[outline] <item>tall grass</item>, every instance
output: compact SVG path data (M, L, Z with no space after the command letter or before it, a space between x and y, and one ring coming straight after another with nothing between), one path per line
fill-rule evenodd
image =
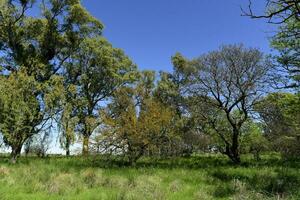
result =
M282 161L276 156L264 156L260 162L256 162L249 157L245 157L243 163L239 166L232 165L227 159L221 156L205 155L188 158L164 159L151 159L145 158L139 161L134 168L118 160L110 161L100 157L93 157L85 158L79 157L63 158L55 157L42 159L34 158L23 158L15 165L9 165L6 158L0 158L0 200L16 200L51 199L55 200L62 199L99 199L103 200L108 199L150 199L170 199L174 200L193 199L285 199L300 199L300 161L296 160L288 161Z

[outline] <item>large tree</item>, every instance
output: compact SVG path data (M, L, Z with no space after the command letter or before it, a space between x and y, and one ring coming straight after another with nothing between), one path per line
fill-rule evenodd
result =
M14 71L9 76L1 75L0 78L0 111L1 109L0 118L0 133L2 133L5 144L11 147L11 160L14 164L17 158L20 154L24 142L35 134L39 133L41 131L45 131L51 129L51 122L47 119L51 119L56 112L57 101L59 101L61 95L62 79L60 76L52 76L47 82L47 84L41 84L40 82L36 81L34 76L29 76L25 71ZM36 96L37 93L43 93L43 103L41 104L40 96Z
M191 75L189 88L191 99L192 112L195 111L198 116L209 125L210 129L216 134L222 142L224 146L221 152L225 154L235 163L240 163L240 142L241 128L250 116L253 107L258 101L263 92L267 73L270 66L269 62L264 58L263 54L256 49L246 48L241 45L222 46L219 50L211 52L189 62L189 65L193 66L195 70Z
M81 134L83 138L83 147L82 152L84 155L88 154L89 148L89 139L95 129L101 124L101 120L99 117L99 109L104 105L103 102L107 101L114 91L118 89L120 86L125 85L134 81L136 73L136 67L124 53L122 50L114 47L102 37L93 37L84 40L74 55L70 57L70 58L66 64L66 82L75 86L75 91L71 92L70 89L74 87L67 87L67 99L71 99L70 103L64 107L64 115L69 112L68 118L73 119L77 116L78 123L72 128ZM65 124L65 132L70 125ZM72 109L68 108L70 105Z
M160 78L158 82L155 90L154 95L157 99L159 101L167 107L171 107L175 111L174 115L174 119L173 132L177 134L177 136L170 147L171 149L168 151L172 154L183 155L190 155L193 151L194 147L198 140L195 138L201 138L202 136L200 132L196 128L194 119L189 115L189 111L187 103L187 95L188 91L186 86L189 82L189 76L194 72L193 67L189 66L184 57L180 53L176 53L172 58L173 68L173 72L160 72Z
M56 0L41 1L39 6L34 0L21 0L17 1L7 0L0 0L0 63L1 69L0 74L3 74L4 79L11 80L12 87L20 87L16 92L22 90L32 96L26 98L22 92L22 97L18 105L21 112L13 110L9 113L4 111L0 122L2 128L1 132L6 132L4 135L4 141L14 149L14 148L9 140L19 140L19 137L24 138L33 133L31 130L35 130L36 126L41 126L55 113L53 108L50 114L46 108L50 107L54 108L54 104L57 104L59 100L58 94L52 95L53 92L58 93L62 91L57 88L57 84L61 80L60 76L63 70L63 64L78 48L83 38L90 37L101 34L102 24L97 20L89 15L81 5L79 0L64 0L60 1ZM34 111L28 120L22 119L22 123L14 122L27 128L28 131L19 132L16 128L6 129L13 115L19 120L28 108L33 109L39 109ZM39 86L30 90L24 86L19 84L19 76L27 77ZM7 95L3 98L6 99L5 103L18 103L16 99L11 95ZM40 12L38 16L33 17L29 15L32 9L37 9L40 8ZM23 143L23 138L18 146L17 154L19 154ZM39 105L27 107L34 102ZM24 137L19 135L24 133ZM34 113L40 113L35 115Z
M3 135L4 143L12 148L11 155L11 160L14 164L18 155L20 154L22 146L25 141L39 130L38 126L42 117L43 117L40 111L40 105L38 101L33 94L37 89L38 85L35 81L34 78L22 73L14 74L8 77L0 77L0 92L1 90L0 99L1 104L0 109L1 110L0 117L0 133Z
M3 70L10 72L19 70L21 68L25 68L28 74L35 76L36 80L41 82L47 80L54 74L59 73L63 63L78 47L83 38L101 34L102 28L102 24L87 13L81 5L79 0L66 0L60 1L54 0L42 1L42 5L36 5L35 0L22 0L18 1L6 0L0 0L0 18L1 16L0 31L1 65ZM38 6L40 7L40 15L36 17L32 17L27 14L32 9Z

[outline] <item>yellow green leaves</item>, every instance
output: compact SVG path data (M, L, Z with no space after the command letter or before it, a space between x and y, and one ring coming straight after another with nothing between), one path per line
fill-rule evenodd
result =
M63 111L61 115L59 126L60 132L61 130L60 141L61 145L64 149L68 150L69 146L74 143L76 138L75 131L77 125L79 120L77 116L74 116L73 111L73 106L71 103L65 102L63 106Z
M48 112L54 112L55 108L58 108L61 104L64 97L64 87L63 82L64 80L62 76L54 75L49 79L49 80L42 84L42 88L44 95L44 100L46 108Z
M97 19L92 16L84 9L80 3L75 3L70 6L68 20L73 22L74 23L82 25L80 28L80 31L88 33L89 32L95 32L99 34L101 34L102 30L104 27L102 23Z
M34 134L35 128L38 124L36 120L41 118L40 107L38 99L34 95L38 90L38 85L35 81L33 77L29 76L25 73L21 72L11 74L11 75L7 77L2 76L0 79L1 84L0 85L1 94L0 95L1 108L0 119L0 129L7 144L12 145L18 144L23 142L30 136Z
M150 71L145 71L140 74L139 80L134 87L122 87L114 92L114 95L112 101L102 113L102 116L105 128L101 130L103 141L110 141L110 146L117 146L117 150L121 151L128 156L129 160L134 162L137 159L146 151L158 151L158 149L167 139L167 141L172 137L173 129L171 128L173 124L174 114L173 110L169 107L161 103L153 96L155 76L154 72Z

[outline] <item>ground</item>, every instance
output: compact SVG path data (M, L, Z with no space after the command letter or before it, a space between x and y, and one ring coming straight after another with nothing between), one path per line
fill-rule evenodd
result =
M68 158L62 157L53 157L41 159L32 157L28 158L21 158L17 164L11 165L6 157L0 157L0 200L38 200L42 199L65 200L82 200L135 199L139 200L144 199L154 200L159 199L181 200L188 199L202 200L211 199L300 199L300 160L292 160L284 161L277 155L265 155L261 161L256 162L249 156L243 157L243 163L239 166L231 164L226 157L218 155L201 155L188 158L162 159L151 160L144 158L137 163L135 167L130 167L121 162L107 160L103 158L92 156L88 158L72 157Z

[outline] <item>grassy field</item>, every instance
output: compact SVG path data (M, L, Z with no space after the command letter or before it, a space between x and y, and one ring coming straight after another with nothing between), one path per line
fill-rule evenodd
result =
M264 156L260 162L255 162L249 157L243 158L244 162L239 166L232 165L224 156L205 155L188 158L161 160L142 159L135 167L128 167L124 163L108 161L98 157L81 158L77 157L65 158L47 158L43 159L33 158L23 158L15 165L8 164L8 158L0 158L0 200L20 200L51 199L55 200L80 199L92 200L119 199L135 199L139 200L146 199L152 200L157 199L170 199L174 200L193 199L294 199L300 199L300 160L281 161L278 156Z

